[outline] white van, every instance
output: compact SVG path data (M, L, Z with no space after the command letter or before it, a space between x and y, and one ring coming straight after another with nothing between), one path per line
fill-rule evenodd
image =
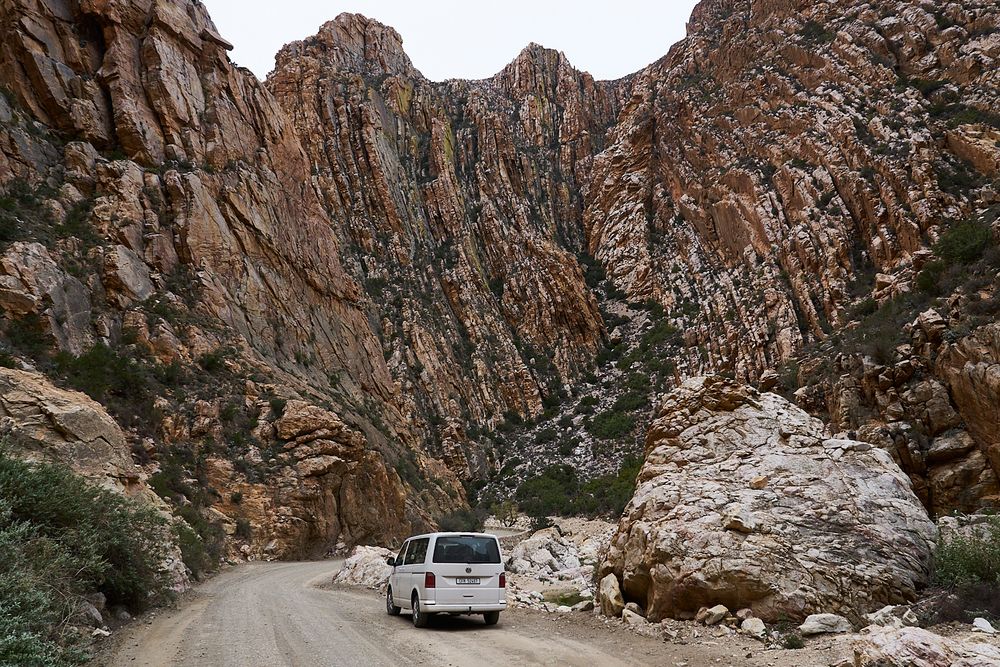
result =
M386 610L391 615L399 615L402 608L411 610L413 623L416 627L426 627L431 616L438 613L461 614L483 614L486 625L496 625L500 612L506 608L506 579L498 539L493 534L448 532L420 535L409 538L400 549L398 556L386 561L393 567L386 593Z

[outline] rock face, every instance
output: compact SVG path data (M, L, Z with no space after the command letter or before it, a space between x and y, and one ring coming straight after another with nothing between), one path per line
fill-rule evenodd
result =
M24 459L62 464L94 484L152 506L165 515L170 515L167 506L150 488L147 475L132 459L126 439L120 428L99 404L79 392L67 391L55 387L43 376L36 373L0 368L0 437L8 451ZM175 592L181 592L188 588L190 580L177 544L170 544L166 550L168 557L162 565ZM96 615L98 627L104 626L100 613L90 605Z
M504 469L504 443L483 433L554 408L595 370L611 387L638 376L640 412L653 394L699 372L726 371L743 380L776 381L770 368L847 327L853 305L866 296L881 304L910 289L934 242L953 223L996 205L997 10L990 0L950 3L703 0L693 14L687 38L656 63L617 82L600 82L573 68L563 55L531 44L497 75L483 81L428 82L411 64L394 29L345 13L277 54L275 70L264 84L233 63L202 2L190 1L7 0L0 13L0 301L2 362L71 381L58 356L133 359L151 387L94 393L114 417L149 475L182 465L181 479L198 479L199 509L233 529L242 518L260 535L242 546L276 555L320 552L373 535L367 508L390 509L396 538L466 504L461 483ZM980 507L997 494L997 458L990 424L996 354L989 337L977 334L925 368L875 372L880 422L916 406L937 439L934 457L905 468L934 512ZM272 405L300 400L342 422L340 434L316 436L331 452L301 453L277 432ZM815 400L845 416L875 394L845 368L842 390ZM737 507L726 509L730 534L755 536L754 516ZM899 427L884 435L903 464L913 442ZM244 507L227 499L236 492L261 499ZM271 486L283 490L266 504L261 494Z
M971 305L964 295L948 298L954 307L946 316L933 307L923 311L907 324L892 358L878 362L862 355L835 354L828 379L820 379L825 360L810 356L800 364L804 387L795 394L809 410L828 411L835 431L854 431L858 438L888 451L913 481L915 491L932 515L943 516L956 510L967 513L1000 505L999 463L997 459L997 435L1000 364L997 325L989 322L970 328L969 318L962 315Z
M639 602L653 621L720 603L734 609L748 607L763 621L832 611L851 616L912 599L926 578L936 531L904 475L886 453L862 442L824 438L821 424L777 395L765 394L716 376L687 380L666 398L648 435L646 460L638 479L636 493L624 513L600 573L618 577L626 600ZM751 482L766 476L766 486Z
M601 613L606 616L616 617L622 613L625 607L625 602L622 596L618 580L613 574L607 574L600 581L598 589L599 602Z
M54 386L43 376L36 373L0 368L0 426L16 452L22 457L60 463L101 486L129 495L145 495L156 498L145 484L146 476L140 467L133 462L125 436L118 425L99 404L79 392L62 390Z
M980 667L1000 665L1000 650L986 643L942 637L923 629L914 627L898 628L877 628L869 628L854 648L854 664L860 666L876 664L894 667L909 667L915 665L926 667Z
M410 410L385 361L375 319L369 317L360 286L343 268L340 240L310 176L311 164L292 123L261 83L226 58L227 48L200 2L155 0L124 5L98 2L16 2L3 6L0 39L0 176L4 232L0 245L0 307L5 315L2 352L51 375L60 375L57 353L85 356L99 345L100 358L135 359L129 390L94 391L125 429L125 436L151 475L188 460L180 477L198 480L195 490L169 489L234 534L238 521L251 526L250 553L270 557L310 555L363 540L399 537L430 524L431 516L463 504L459 482L442 463L427 459L420 435L405 415ZM269 401L302 400L327 417L299 433L275 432ZM395 467L422 489L422 499L406 501Z
M853 628L850 622L842 616L835 614L823 613L825 614L810 614L799 627L799 633L804 636L820 634L841 633L851 632Z
M516 547L511 551L509 559L509 568L511 572L540 573L544 576L553 576L557 578L575 578L581 576L581 562L578 551L573 543L563 538L555 527L535 532L531 537L518 543Z
M408 507L404 488L396 475L388 471L381 455L367 448L364 435L348 426L335 414L300 401L289 401L282 416L274 422L274 437L282 452L277 459L283 464L275 475L265 483L234 480L233 465L220 457L207 460L210 483L226 484L239 498L239 502L223 502L216 508L224 515L238 517L248 521L252 530L249 553L262 558L293 558L320 557L333 550L360 543L391 543L409 531L411 521L419 521Z

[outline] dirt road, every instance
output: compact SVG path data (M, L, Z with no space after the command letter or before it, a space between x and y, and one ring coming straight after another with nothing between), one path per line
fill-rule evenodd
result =
M610 627L590 614L556 614L516 609L502 613L499 626L484 627L481 617L437 617L429 630L414 629L406 612L397 618L386 615L381 597L372 591L349 588L321 588L341 566L340 560L302 563L260 563L243 565L221 574L188 595L179 606L121 631L112 655L97 659L97 663L116 667L177 666L242 667L392 665L643 665L702 667L725 665L775 664L773 652L766 659L752 641L679 645L636 635L621 628Z

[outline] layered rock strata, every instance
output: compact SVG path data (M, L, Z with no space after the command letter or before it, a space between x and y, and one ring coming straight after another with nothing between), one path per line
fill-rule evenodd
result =
M864 442L824 437L822 424L777 395L759 392L717 376L686 380L665 399L648 435L646 460L638 479L636 493L625 511L600 573L616 575L626 600L637 602L652 620L685 615L719 603L731 609L749 608L761 619L798 618L817 612L837 612L849 617L913 599L927 577L936 530L912 490L910 482L887 453Z

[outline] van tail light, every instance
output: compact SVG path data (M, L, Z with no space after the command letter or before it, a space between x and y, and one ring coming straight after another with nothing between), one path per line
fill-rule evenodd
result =
M506 577L505 573L500 573L499 578L499 587L501 588L505 588L506 586Z
M436 578L433 572L425 572L424 588L436 588Z

